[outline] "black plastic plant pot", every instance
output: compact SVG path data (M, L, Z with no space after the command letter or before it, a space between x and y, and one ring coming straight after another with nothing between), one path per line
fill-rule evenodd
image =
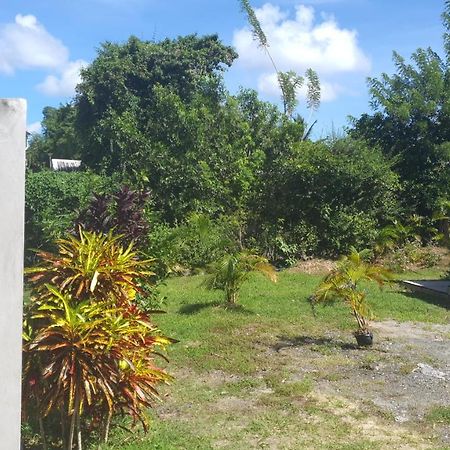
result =
M373 335L371 331L363 332L359 331L354 333L357 343L360 346L371 346L373 343Z

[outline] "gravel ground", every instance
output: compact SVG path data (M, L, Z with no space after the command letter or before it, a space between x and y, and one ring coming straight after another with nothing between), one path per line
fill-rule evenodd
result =
M365 404L374 407L398 424L411 425L423 423L430 410L438 406L450 407L450 325L444 325L413 323L398 323L394 321L373 322L375 339L373 347L369 349L359 349L347 341L341 340L342 336L330 336L323 339L300 337L293 340L281 340L275 351L294 362L300 362L299 379L309 373L315 375L318 385L318 390L322 395L339 397L351 403ZM447 424L435 427L443 446L450 448L450 428Z

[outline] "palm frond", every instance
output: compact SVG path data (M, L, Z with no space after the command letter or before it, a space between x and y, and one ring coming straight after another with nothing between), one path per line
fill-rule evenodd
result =
M270 264L266 258L249 252L241 252L239 253L226 255L221 260L209 267L209 274L202 284L206 288L211 290L216 289L224 291L226 299L229 303L233 297L233 302L235 301L242 285L248 278L251 273L258 272L262 274L273 282L277 282L277 276L275 268Z
M355 248L351 248L350 253L341 258L336 268L329 273L321 282L311 297L311 302L313 306L319 303L329 303L335 300L341 300L349 305L358 323L359 327L367 328L367 317L371 314L366 299L366 294L360 287L360 283L364 281L371 281L375 282L380 286L392 279L392 275L390 271L380 266L372 264L365 259L368 254L366 251L358 252Z

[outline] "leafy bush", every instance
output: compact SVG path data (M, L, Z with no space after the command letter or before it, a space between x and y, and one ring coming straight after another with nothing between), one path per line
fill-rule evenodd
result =
M26 255L29 260L32 256L30 249L38 248L51 249L55 240L61 237L71 228L78 209L85 208L89 202L93 193L110 189L114 184L111 179L87 172L61 172L43 171L38 173L27 172L26 178L25 205L25 243Z
M337 254L347 252L351 246L370 247L374 241L379 227L397 217L399 213L397 194L400 187L397 175L392 171L390 162L378 151L359 141L346 138L332 141L315 143L307 142L298 143L292 147L290 153L282 155L269 167L261 180L261 196L255 200L259 213L254 234L256 239L262 229L271 224L281 224L283 239L291 245L299 243L299 256L317 253L322 254ZM299 230L303 230L310 237L305 241L300 241Z
M234 235L235 225L231 219L224 219L214 220L203 214L192 214L183 224L171 227L163 224L153 224L149 239L150 243L146 253L153 255L160 260L172 271L180 271L205 270L209 264L219 259L228 251L236 249L237 243Z
M350 208L342 207L342 208L332 212L329 217L327 234L322 244L324 249L332 249L337 253L345 252L353 246L361 248L369 245L374 242L377 233L378 223L375 217L371 216L371 212L360 211Z
M129 415L147 429L146 411L158 397L156 386L172 379L167 373L155 365L157 350L174 341L163 336L151 321L150 316L135 303L136 293L142 292L141 283L150 273L148 269L149 261L139 261L131 245L127 248L121 247L117 236L80 231L79 239L72 237L57 242L58 254L39 252L44 261L41 266L27 271L34 287L31 299L25 310L23 357L23 412L29 425L38 424L43 448L60 446L72 450L75 439L82 449L82 433L88 436L101 435L106 442L112 419L117 416Z
M36 290L41 296L50 284L80 300L87 298L94 294L98 300L106 300L112 296L117 303L123 304L133 300L140 290L139 283L140 279L155 275L148 269L153 260L139 261L131 243L128 247L123 247L120 243L120 236L114 235L110 232L106 235L102 233L94 233L80 230L78 238L71 236L66 239L57 240L58 253L54 254L47 252L40 251L36 254L41 261L41 265L26 270L30 282L36 285Z
M271 262L277 266L290 266L295 264L298 259L306 259L317 252L319 239L315 228L302 220L290 229L285 229L284 220L280 219L277 224L263 224L260 231L257 236L250 236L249 243L250 247L265 255Z
M375 241L375 250L377 254L382 255L386 252L401 248L411 243L428 244L439 241L442 237L435 225L435 220L416 215L412 215L403 221L395 219L392 223L385 226L378 231Z
M149 224L146 218L146 211L149 205L149 192L133 190L126 186L122 186L118 191L110 194L95 194L86 208L80 212L75 222L77 229L80 225L83 229L107 234L112 230L119 235L121 240L127 245L133 242L140 246L144 245L148 238Z
M411 266L428 267L433 267L438 263L440 258L438 254L433 251L433 247L426 244L440 240L441 236L438 231L433 225L432 220L416 215L408 217L404 222L396 220L380 229L375 240L374 251L377 257L384 260L385 264L392 270L396 272L402 272Z

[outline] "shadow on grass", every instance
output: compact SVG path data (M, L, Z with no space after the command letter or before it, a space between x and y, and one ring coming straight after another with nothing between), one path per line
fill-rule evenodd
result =
M345 351L352 350L363 351L368 350L379 353L386 353L386 350L372 346L360 346L355 343L346 342L338 339L323 337L315 337L303 335L304 336L289 336L283 335L277 337L279 341L273 346L273 349L278 352L284 348L316 346L317 347L324 347L330 349L341 350Z
M323 346L339 348L343 350L348 350L361 349L358 345L330 338L322 337L317 338L309 336L277 336L279 342L273 346L274 350L279 351L284 348L296 347L313 346Z
M219 308L226 311L234 312L243 314L248 315L252 315L255 313L248 309L243 306L238 304L230 306L223 303L223 302L216 301L214 302L208 302L189 304L184 305L179 308L179 313L185 315L191 315L196 314L207 308Z
M417 292L407 292L407 291L402 294L409 298L418 299L426 302L446 309L450 309L450 297L442 295L436 294L429 294Z
M427 291L415 290L410 290L403 286L399 283L398 288L392 291L395 292L400 293L409 298L416 299L447 309L450 309L450 296L443 294L439 293L435 293Z

